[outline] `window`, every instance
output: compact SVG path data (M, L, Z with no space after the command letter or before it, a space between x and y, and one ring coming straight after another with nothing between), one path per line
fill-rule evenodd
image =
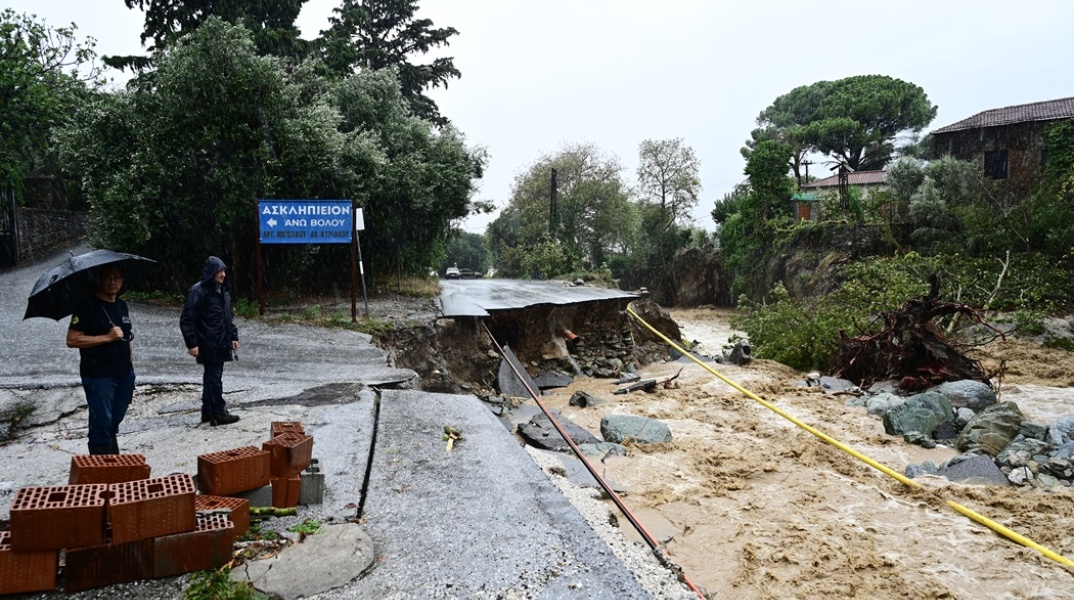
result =
M995 179L1007 179L1008 175L1008 158L1006 150L999 150L995 151L986 151L984 154L984 173L988 178Z

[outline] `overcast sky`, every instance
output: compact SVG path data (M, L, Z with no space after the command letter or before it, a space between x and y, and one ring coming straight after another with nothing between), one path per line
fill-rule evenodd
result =
M830 1L826 2L683 0L421 0L419 16L459 31L444 55L452 56L463 77L430 94L471 144L487 148L491 161L477 197L505 206L515 178L544 154L554 153L568 143L590 142L621 161L627 181L633 185L640 141L682 137L700 158L703 189L695 224L710 230L712 204L745 178L739 149L753 128L756 115L780 95L800 85L864 74L887 75L920 85L940 111L929 129L936 129L987 109L1074 96L1074 2L1063 0L916 0L897 2ZM7 0L6 7L41 16L53 27L76 22L79 35L96 37L98 54L140 54L141 13L127 9L122 0ZM308 39L327 27L327 18L339 0L308 0L297 23ZM468 219L463 228L481 233L492 217Z

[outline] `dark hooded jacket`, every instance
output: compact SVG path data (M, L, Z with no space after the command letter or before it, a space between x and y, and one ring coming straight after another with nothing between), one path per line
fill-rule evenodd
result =
M216 273L227 266L219 257L210 256L204 264L200 281L192 286L187 294L185 305L180 318L180 328L187 348L198 347L197 363L230 361L233 357L231 342L238 340L237 329L233 322L233 309L229 287L226 281L223 285L218 286L213 279Z

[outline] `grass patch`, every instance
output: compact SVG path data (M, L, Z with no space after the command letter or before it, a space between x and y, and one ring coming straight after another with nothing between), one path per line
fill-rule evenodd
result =
M305 535L311 535L319 533L322 529L322 526L320 522L314 519L307 519L299 524L293 525L287 529L288 531Z
M440 292L440 287L438 278L432 277L404 276L400 279L395 277L389 277L378 280L378 287L383 290L389 290L396 293L407 296L423 298L431 298L439 296Z
M230 580L230 567L226 566L218 570L211 570L203 571L192 574L190 587L184 592L184 600L269 600L269 596L254 589L251 583L246 581L240 582Z

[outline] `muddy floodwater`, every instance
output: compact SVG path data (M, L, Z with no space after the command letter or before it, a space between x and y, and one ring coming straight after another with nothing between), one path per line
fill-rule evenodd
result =
M1074 490L1068 487L1050 490L962 485L933 476L918 477L925 489L916 491L827 444L729 386L693 363L654 364L642 371L643 378L664 379L683 371L668 389L617 396L609 380L579 379L568 388L547 391L546 402L580 425L597 433L602 415L620 413L659 418L671 427L673 442L649 447L631 446L627 457L610 456L597 464L607 477L629 490L622 499L696 586L719 598L991 598L1036 599L1074 598L1074 571L1032 550L1007 540L949 508L943 501L951 499L1066 557L1074 559ZM951 447L925 449L885 434L880 419L867 415L864 408L847 406L847 396L825 395L797 385L805 375L775 362L758 360L746 366L712 365L722 374L809 425L898 472L927 460L939 464L958 453ZM1001 401L1015 401L1029 420L1047 424L1074 411L1074 354L1016 340L983 347L977 356L991 369L1003 358L1008 366L999 391ZM726 311L698 309L671 312L686 337L717 353L732 333ZM568 398L581 389L605 401L588 409L568 406ZM637 537L625 519L618 519L626 535Z

